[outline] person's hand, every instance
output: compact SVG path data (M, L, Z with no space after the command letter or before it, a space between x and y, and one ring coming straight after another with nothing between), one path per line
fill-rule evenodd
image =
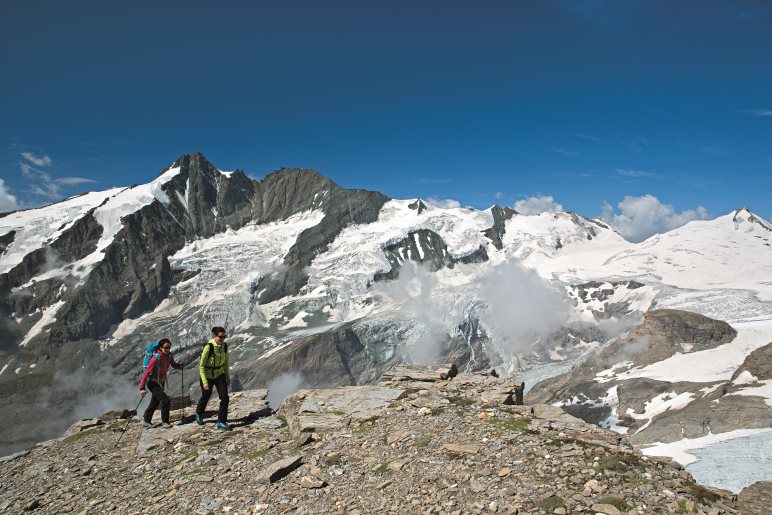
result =
M210 388L208 383L204 383L203 385L203 389L205 390L209 390L209 388Z
M141 389L140 391L140 395L143 399L146 394L146 390L145 389Z

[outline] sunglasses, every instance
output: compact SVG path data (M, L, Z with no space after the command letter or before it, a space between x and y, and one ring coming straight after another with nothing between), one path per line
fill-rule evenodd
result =
M220 339L224 339L227 338L227 334L219 334L221 335L217 335Z
M163 346L162 349L165 350L170 350L171 348L171 346Z

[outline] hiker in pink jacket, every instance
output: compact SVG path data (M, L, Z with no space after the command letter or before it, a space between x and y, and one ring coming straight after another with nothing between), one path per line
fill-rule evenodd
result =
M169 339L163 339L158 342L158 346L141 377L140 388L140 394L143 398L146 394L146 388L151 391L152 397L143 417L145 427L153 427L151 421L154 413L160 403L161 409L161 415L163 427L168 428L172 427L170 421L170 400L164 389L170 366L180 370L184 366L176 362L171 353L171 343Z

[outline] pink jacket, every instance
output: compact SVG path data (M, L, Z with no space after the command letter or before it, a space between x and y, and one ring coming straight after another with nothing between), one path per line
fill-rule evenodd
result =
M148 379L152 377L157 382L161 384L165 383L167 378L169 367L171 366L177 369L183 368L183 366L175 361L171 353L165 354L159 352L154 354L141 378L140 385L140 390L144 390Z

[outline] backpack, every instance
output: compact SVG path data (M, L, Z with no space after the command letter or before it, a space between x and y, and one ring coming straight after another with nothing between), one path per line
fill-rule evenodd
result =
M145 354L146 352L141 371L143 375L151 360L154 355L158 355L159 342L153 342L145 347Z
M214 345L210 340L204 345L209 347L208 351L209 351L208 357L211 362L214 363ZM228 347L227 343L223 342L220 346L224 346L224 350L227 355L228 352ZM211 369L216 369L220 367L218 367L205 365L204 368Z

